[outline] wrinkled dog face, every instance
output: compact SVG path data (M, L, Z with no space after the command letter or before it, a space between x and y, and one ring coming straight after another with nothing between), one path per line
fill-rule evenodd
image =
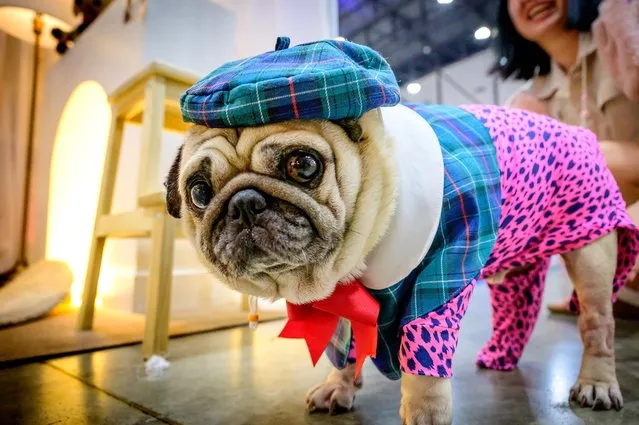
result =
M357 237L358 230L352 227L362 186L362 128L356 121L343 122L339 125L326 121L298 121L244 129L212 129L196 126L191 129L172 167L167 180L167 205L171 215L183 218L187 232L203 260L218 277L233 288L243 292L274 299L282 296L293 302L306 302L327 297L344 274L359 266L368 235ZM354 237L361 240L349 258L345 265L342 248ZM361 230L365 233L371 226L364 225Z
M224 208L213 215L207 213L214 196L212 169L212 158L204 157L196 170L185 182L187 205L193 215L203 223L199 231L199 247L207 258L226 276L233 278L257 279L263 274L279 273L305 265L326 260L327 255L336 247L341 235L338 223L333 223L327 228L316 228L311 217L315 205L306 205L307 213L295 204L312 204L314 199L299 199L301 194L278 194L277 188L270 184L257 185L253 182L247 182L230 193ZM332 158L325 158L313 150L296 147L286 151L279 151L271 147L260 149L262 160L272 172L281 172L281 178L300 184L301 188L311 190L317 187L321 181L325 162L332 163Z

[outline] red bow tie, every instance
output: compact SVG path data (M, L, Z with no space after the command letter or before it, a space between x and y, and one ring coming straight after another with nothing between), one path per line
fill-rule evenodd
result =
M379 304L357 280L347 284L339 284L331 296L323 300L307 304L298 305L287 303L288 321L279 336L285 338L302 338L306 341L314 366L328 345L337 326L340 317L350 320L352 330L355 341L356 367L355 378L359 375L366 356L375 356L377 344L377 322L379 311Z

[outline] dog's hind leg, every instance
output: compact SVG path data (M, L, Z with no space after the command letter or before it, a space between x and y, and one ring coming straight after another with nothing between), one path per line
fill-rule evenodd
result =
M615 344L614 340L615 324L613 316L612 303L613 282L617 266L617 232L613 231L607 235L582 248L563 255L570 276L575 288L580 307L578 323L584 348L580 373L577 382L571 389L570 398L585 407L608 410L612 408L620 409L624 403L617 380L615 368Z
M476 362L479 367L497 370L511 370L515 368L534 328L540 310L545 280L550 261L550 259L543 259L532 265L518 270L514 270L507 274L502 284L489 286L491 299L493 334L491 338L478 355Z

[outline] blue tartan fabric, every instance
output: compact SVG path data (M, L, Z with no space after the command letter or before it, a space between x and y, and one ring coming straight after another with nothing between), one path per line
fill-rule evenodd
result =
M280 121L299 119L322 119L333 120L361 117L365 112L378 107L396 105L400 100L400 91L395 77L386 60L378 53L368 47L345 41L324 40L288 48L288 41L280 37L275 50L256 56L228 63L217 68L181 95L180 104L184 121L211 127L255 126Z
M398 356L400 348L401 330L404 325L440 307L477 279L495 244L499 224L501 200L500 175L495 148L487 130L480 121L464 110L449 106L406 104L425 119L437 134L442 152L445 172L444 185L444 196L439 227L433 243L422 262L403 280L384 290L368 290L380 304L380 313L378 321L378 346L374 363L381 372L391 379L399 379L401 375ZM344 368L349 361L352 339L349 321L341 320L326 351L326 355L337 368Z

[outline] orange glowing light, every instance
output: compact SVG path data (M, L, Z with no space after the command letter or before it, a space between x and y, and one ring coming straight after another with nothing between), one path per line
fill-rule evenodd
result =
M46 255L47 259L63 261L68 264L74 276L74 280L71 291L71 305L76 307L81 304L82 293L103 169L103 165L111 116L111 112L106 93L100 84L94 81L86 81L77 86L67 102L57 129L52 159L50 179ZM101 298L111 290L107 269L105 275L101 277L96 305L101 305ZM108 252L105 252L105 263L108 264Z

